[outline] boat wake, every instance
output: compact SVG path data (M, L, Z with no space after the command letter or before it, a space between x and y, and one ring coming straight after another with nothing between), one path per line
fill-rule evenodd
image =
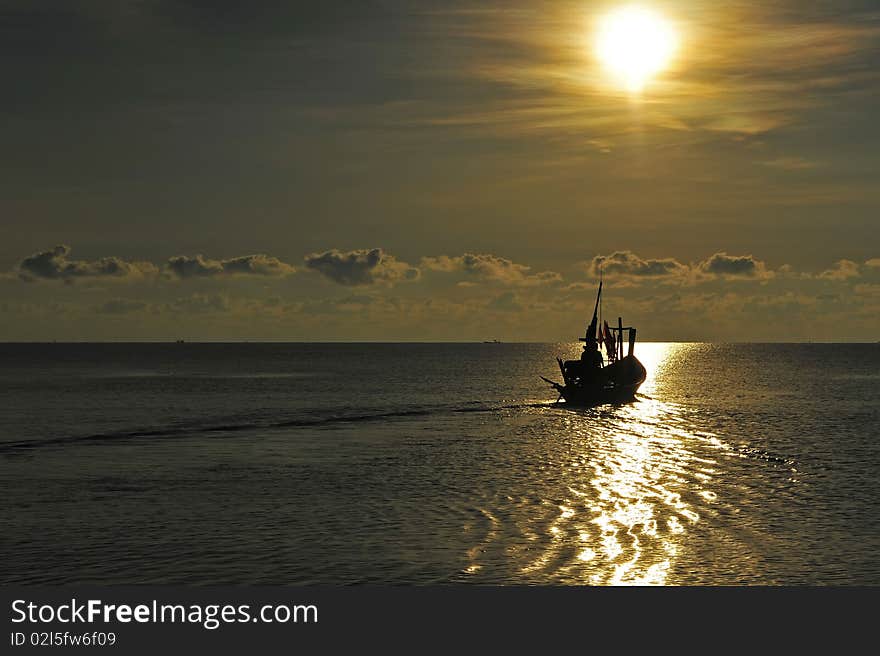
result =
M498 405L488 405L478 401L460 405L443 405L387 410L379 409L343 414L290 418L273 421L205 421L189 426L173 425L89 434L58 436L43 439L0 442L0 455L51 447L60 447L76 444L119 442L136 439L160 439L183 438L209 435L220 436L237 434L250 431L254 432L376 422L459 413L486 413L529 408L549 408L554 406L549 402L529 402Z

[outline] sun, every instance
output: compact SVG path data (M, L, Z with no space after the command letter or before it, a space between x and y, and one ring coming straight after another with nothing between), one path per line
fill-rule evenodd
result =
M678 37L672 24L660 14L644 7L628 6L611 11L600 20L595 46L597 57L617 83L634 93L640 92L650 80L669 66L678 46Z

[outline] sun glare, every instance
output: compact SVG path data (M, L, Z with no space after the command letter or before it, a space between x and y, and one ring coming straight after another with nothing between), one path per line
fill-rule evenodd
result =
M678 39L672 24L657 12L639 6L630 6L613 10L600 20L596 44L596 54L605 68L614 78L616 83L635 93L642 91L649 80L668 67L678 46Z

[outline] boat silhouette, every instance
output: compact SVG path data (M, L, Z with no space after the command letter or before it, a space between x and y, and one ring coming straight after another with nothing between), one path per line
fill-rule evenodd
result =
M618 326L612 327L605 321L600 324L598 316L603 283L600 281L593 317L585 332L585 336L578 340L585 343L581 359L564 361L557 356L557 361L564 380L564 385L540 376L558 392L557 404L563 398L567 404L582 406L594 406L609 403L621 403L633 400L638 389L646 378L646 369L634 354L636 328L623 326L622 318L618 317ZM624 333L627 337L628 351L625 357L623 351ZM601 350L604 345L606 357L602 356Z

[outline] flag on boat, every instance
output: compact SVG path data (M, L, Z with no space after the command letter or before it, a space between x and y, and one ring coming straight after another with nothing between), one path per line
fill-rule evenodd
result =
M615 346L615 340L614 335L607 323L607 321L604 321L603 330L605 347L609 358L609 362L615 362L617 352Z

